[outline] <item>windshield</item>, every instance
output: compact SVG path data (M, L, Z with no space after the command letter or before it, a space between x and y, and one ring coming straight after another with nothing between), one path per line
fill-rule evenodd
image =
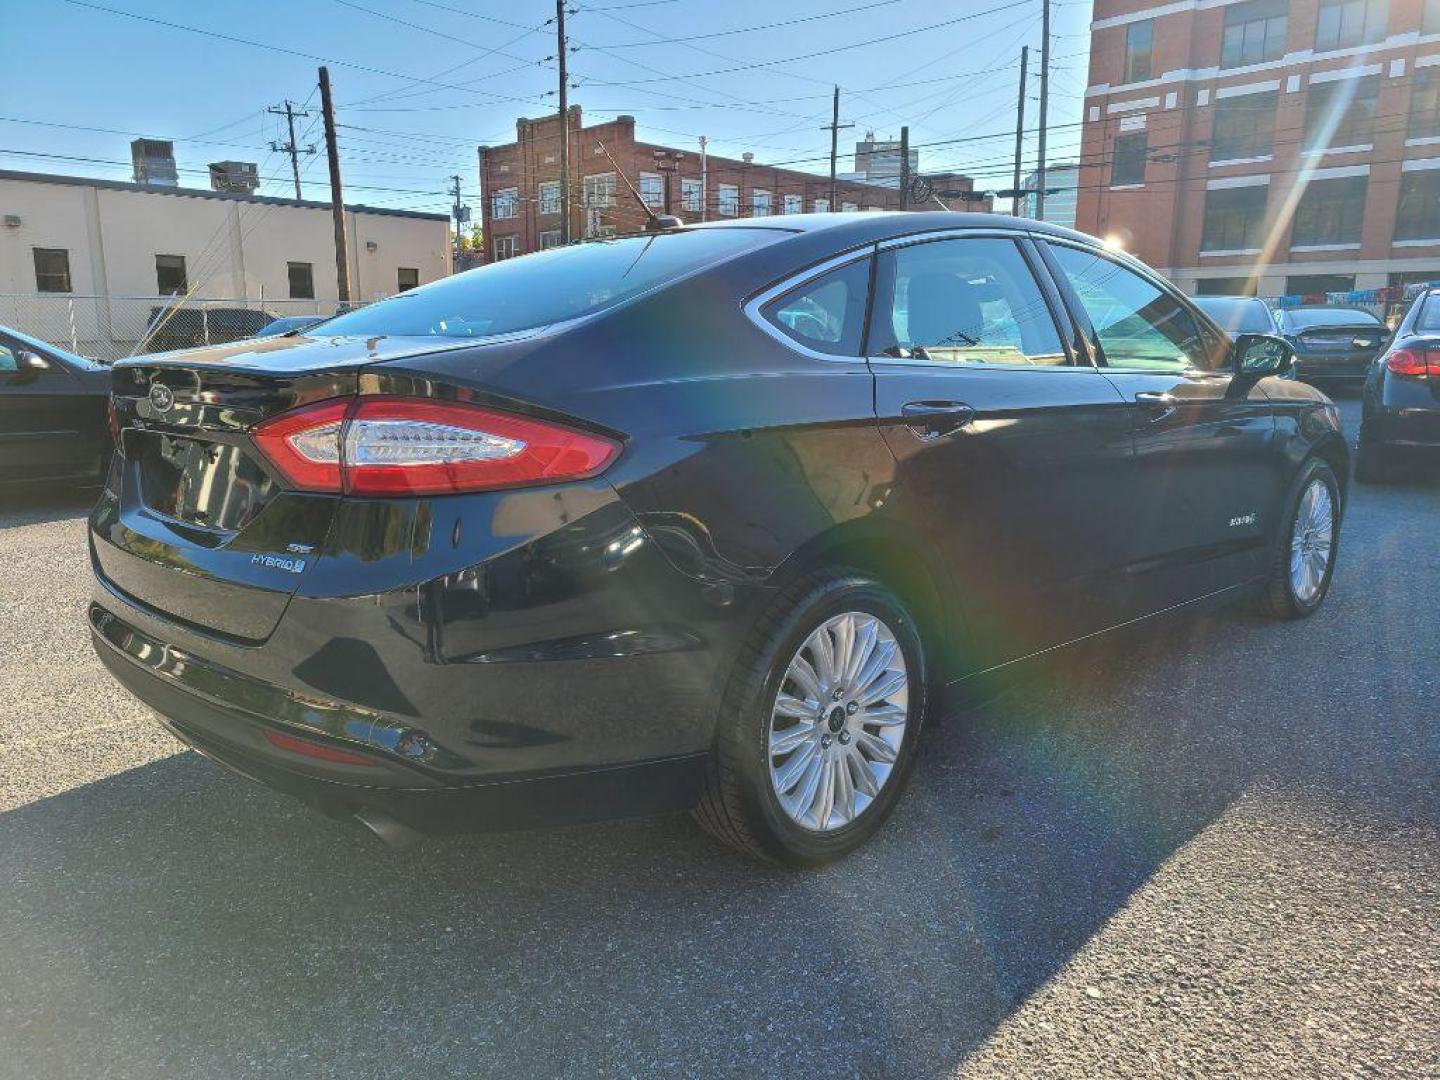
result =
M1333 308L1321 309L1296 309L1285 312L1286 319L1297 329L1328 326L1381 325L1379 320L1368 312L1356 309Z
M692 230L587 242L502 261L421 287L326 322L324 335L480 337L522 331L575 318L611 307L656 285L783 237L780 230L734 228Z
M1274 333L1275 327L1268 309L1263 302L1256 299L1228 297L1196 297L1195 303L1232 336L1241 333Z

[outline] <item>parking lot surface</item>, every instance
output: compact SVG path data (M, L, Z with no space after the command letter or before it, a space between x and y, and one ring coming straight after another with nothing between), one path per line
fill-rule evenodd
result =
M892 821L859 855L818 873L761 868L717 846L684 816L551 831L433 840L400 853L183 751L99 667L84 632L89 578L81 496L3 497L0 521L0 1077L893 1076L1440 1076L1440 479L1433 467L1390 487L1354 489L1330 600L1312 620L1280 624L1237 609L1169 621L1027 667L989 701L930 730L911 788ZM1354 432L1354 399L1341 403Z

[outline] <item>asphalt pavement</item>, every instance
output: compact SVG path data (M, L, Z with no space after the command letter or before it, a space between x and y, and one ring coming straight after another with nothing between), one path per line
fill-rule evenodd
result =
M0 1077L797 1077L1440 1076L1440 463L1390 487L1354 489L1330 601L1312 620L1280 624L1237 609L1170 621L1028 667L991 700L930 730L912 786L892 821L862 853L819 873L762 868L716 845L684 816L548 831L433 840L400 853L183 751L106 674L91 654L83 619L89 580L81 497L33 496L0 501Z

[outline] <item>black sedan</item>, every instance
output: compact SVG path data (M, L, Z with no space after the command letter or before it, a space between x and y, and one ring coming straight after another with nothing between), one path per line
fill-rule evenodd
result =
M1330 306L1303 306L1276 310L1275 319L1279 332L1296 350L1296 369L1298 377L1311 381L1335 381L1358 382L1364 379L1372 362L1383 350L1390 336L1388 329L1380 319L1364 309Z
M1415 450L1434 450L1440 447L1440 288L1422 293L1411 305L1398 327L1388 350L1372 364L1366 378L1362 398L1362 417L1357 439L1354 476L1362 482L1377 482L1387 479L1394 455Z
M1197 602L1254 595L1276 617L1309 616L1325 599L1336 555L1349 455L1334 406L1314 388L1279 378L1292 354L1276 336L1229 337L1145 266L1076 233L1009 217L937 213L773 217L590 242L489 265L332 320L323 338L276 338L116 365L120 453L90 523L96 586L89 619L102 661L184 741L237 770L391 837L418 831L530 825L692 807L709 830L747 852L800 865L832 860L863 842L892 810L944 689L1051 647Z
M105 365L80 357L8 328L0 326L0 487L82 481L97 483L103 479L111 443L107 407L112 375Z

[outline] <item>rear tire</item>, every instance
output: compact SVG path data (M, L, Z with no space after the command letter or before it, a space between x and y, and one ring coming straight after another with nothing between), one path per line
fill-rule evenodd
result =
M784 590L758 620L742 648L723 701L704 792L694 814L701 825L719 839L745 853L769 861L796 866L817 866L841 858L863 844L888 817L907 782L929 700L926 660L914 619L893 591L858 571L828 569L809 574ZM798 670L809 684L812 670L818 677L808 690L794 679Z
M1342 513L1342 504L1338 481L1329 464L1318 458L1311 458L1304 465L1286 503L1285 525L1276 540L1261 601L1262 610L1273 617L1287 619L1307 617L1319 609L1328 593L1336 562Z

